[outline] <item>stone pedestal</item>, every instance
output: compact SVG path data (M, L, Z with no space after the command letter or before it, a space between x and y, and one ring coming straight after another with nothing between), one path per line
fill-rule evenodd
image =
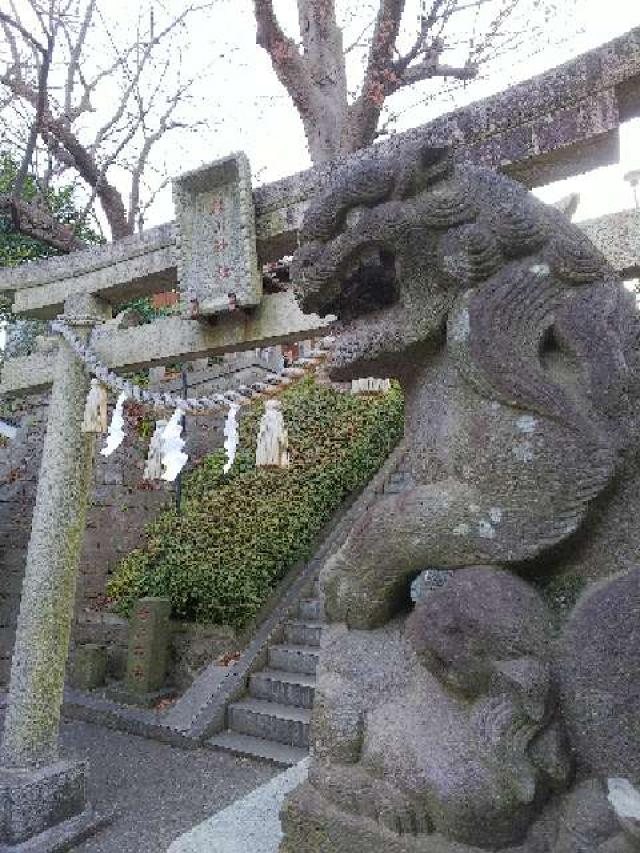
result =
M82 762L58 762L43 768L34 770L12 769L0 769L0 841L3 845L0 849L23 849L25 842L58 828L58 836L64 824L68 836L72 828L77 831L82 823L85 832L93 822L91 810L86 806L85 785L86 764ZM38 845L32 849L47 849L44 845L44 839L40 838Z

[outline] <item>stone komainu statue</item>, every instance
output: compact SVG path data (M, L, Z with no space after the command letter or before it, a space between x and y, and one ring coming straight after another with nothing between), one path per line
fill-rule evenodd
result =
M637 309L603 257L562 213L539 202L520 185L488 170L454 166L445 150L416 147L391 157L365 153L358 166L336 172L306 214L302 245L294 259L294 280L305 310L339 315L338 340L330 371L339 381L360 376L398 377L406 397L407 475L401 492L384 495L363 516L320 574L326 615L312 729L312 762L309 780L291 796L283 810L284 852L300 853L459 853L472 849L507 849L533 853L632 850L640 816L633 786L640 784L640 572L634 568L640 541L637 518L640 490L636 456L639 390ZM410 603L411 582L425 569L453 569L447 584ZM621 805L608 789L632 792Z

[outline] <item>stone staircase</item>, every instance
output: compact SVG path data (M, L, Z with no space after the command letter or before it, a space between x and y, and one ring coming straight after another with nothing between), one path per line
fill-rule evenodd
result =
M268 641L262 669L254 669L248 677L247 693L228 704L226 713L227 729L207 737L205 742L211 747L227 750L236 754L266 759L284 766L295 764L307 755L309 747L309 734L314 697L323 617L317 578L307 588L308 597L301 597L289 611L281 626ZM328 554L342 543L355 519L381 495L398 493L410 485L411 477L408 471L406 442L402 441L347 512L312 561L317 575Z
M227 708L228 729L207 740L209 746L230 751L236 754L266 759L284 766L290 766L302 760L308 754L311 711L313 705L322 625L321 608L315 580L313 598L304 598L299 601L295 618L288 618L283 622L280 642L270 642L267 649L266 667L250 675L247 695Z

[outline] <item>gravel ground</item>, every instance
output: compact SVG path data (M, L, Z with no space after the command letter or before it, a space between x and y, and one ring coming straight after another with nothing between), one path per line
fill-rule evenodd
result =
M67 757L86 758L90 761L89 784L89 798L99 812L116 811L112 824L75 849L81 853L164 853L175 838L272 778L279 770L267 763L234 757L225 753L206 750L187 751L149 740L106 729L87 723L69 721L63 723L61 733L61 753Z

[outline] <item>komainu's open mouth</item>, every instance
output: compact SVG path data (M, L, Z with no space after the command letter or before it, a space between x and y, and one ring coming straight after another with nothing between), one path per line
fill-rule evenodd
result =
M371 241L353 240L349 246L339 239L327 245L312 243L305 246L296 253L292 267L292 277L304 311L318 313L322 316L329 314L337 315L340 321L347 323L360 316L393 305L399 298L399 286L394 252Z
M371 246L361 251L349 261L341 284L340 291L327 307L328 313L336 314L342 322L347 323L357 317L391 305L397 300L399 295L394 253Z

